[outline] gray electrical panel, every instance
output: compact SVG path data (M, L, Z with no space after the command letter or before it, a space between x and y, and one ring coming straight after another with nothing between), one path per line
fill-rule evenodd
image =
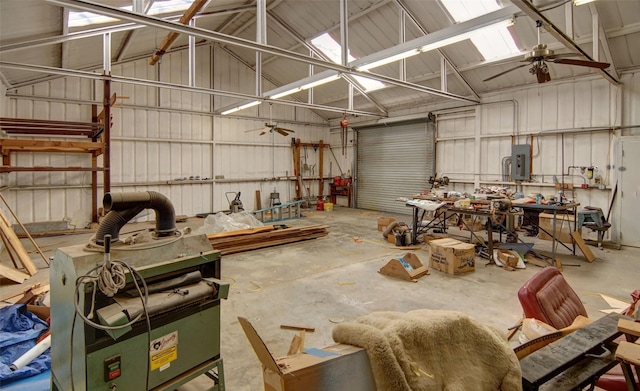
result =
M511 164L512 180L517 181L529 181L531 172L530 161L531 156L530 153L530 144L522 144L518 145L512 145L512 160Z

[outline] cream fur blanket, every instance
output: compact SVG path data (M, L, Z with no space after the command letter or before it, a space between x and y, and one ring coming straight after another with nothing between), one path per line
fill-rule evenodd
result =
M499 331L480 323L460 312L433 310L417 310L406 313L392 312L375 312L358 318L355 323L338 324L333 331L333 338L336 342L354 345L366 349L370 361L378 391L469 391L522 390L520 364L515 354Z

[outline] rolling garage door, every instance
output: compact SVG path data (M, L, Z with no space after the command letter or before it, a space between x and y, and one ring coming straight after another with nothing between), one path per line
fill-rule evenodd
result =
M399 197L409 197L429 187L428 180L430 176L434 175L435 157L435 146L434 141L435 127L434 122L425 120L390 125L361 128L357 129L356 205L358 208L404 214L410 214L410 210L401 202L394 201Z

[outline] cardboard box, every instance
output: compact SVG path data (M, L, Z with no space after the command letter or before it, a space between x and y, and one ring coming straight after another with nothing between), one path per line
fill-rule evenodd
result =
M409 281L416 282L418 278L429 274L429 271L427 267L423 265L419 258L413 253L406 253L403 257L391 259L388 263L379 270L379 273L402 279Z
M574 219L574 215L562 214L558 214L556 220L556 239L562 242L570 244L572 241L571 235ZM548 234L540 229L538 233L538 238L544 240L552 240L553 228L553 214L541 213L539 215L539 227L550 233ZM581 228L577 230L581 233Z
M308 349L303 353L275 359L270 352L251 324L247 319L239 317L240 323L263 367L263 375L265 391L330 391L339 390L362 391L375 391L376 387L366 350L354 346L341 344L334 345L320 349Z
M378 231L384 231L387 227L391 223L396 221L396 219L392 217L378 217L377 222Z
M461 220L465 223L461 226L463 230L469 231L470 227L472 232L477 232L485 230L486 219L482 218L474 217L466 215Z
M429 242L430 250L430 255L429 266L434 269L454 275L460 274L475 270L475 245L466 243L450 238L434 240Z

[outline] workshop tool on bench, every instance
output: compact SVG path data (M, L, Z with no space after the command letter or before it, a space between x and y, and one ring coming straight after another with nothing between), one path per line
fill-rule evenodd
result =
M229 207L230 213L238 213L245 210L242 203L240 199L241 193L242 192L226 192L225 195L226 198L229 203ZM228 194L234 194L235 198L232 200L229 199Z

